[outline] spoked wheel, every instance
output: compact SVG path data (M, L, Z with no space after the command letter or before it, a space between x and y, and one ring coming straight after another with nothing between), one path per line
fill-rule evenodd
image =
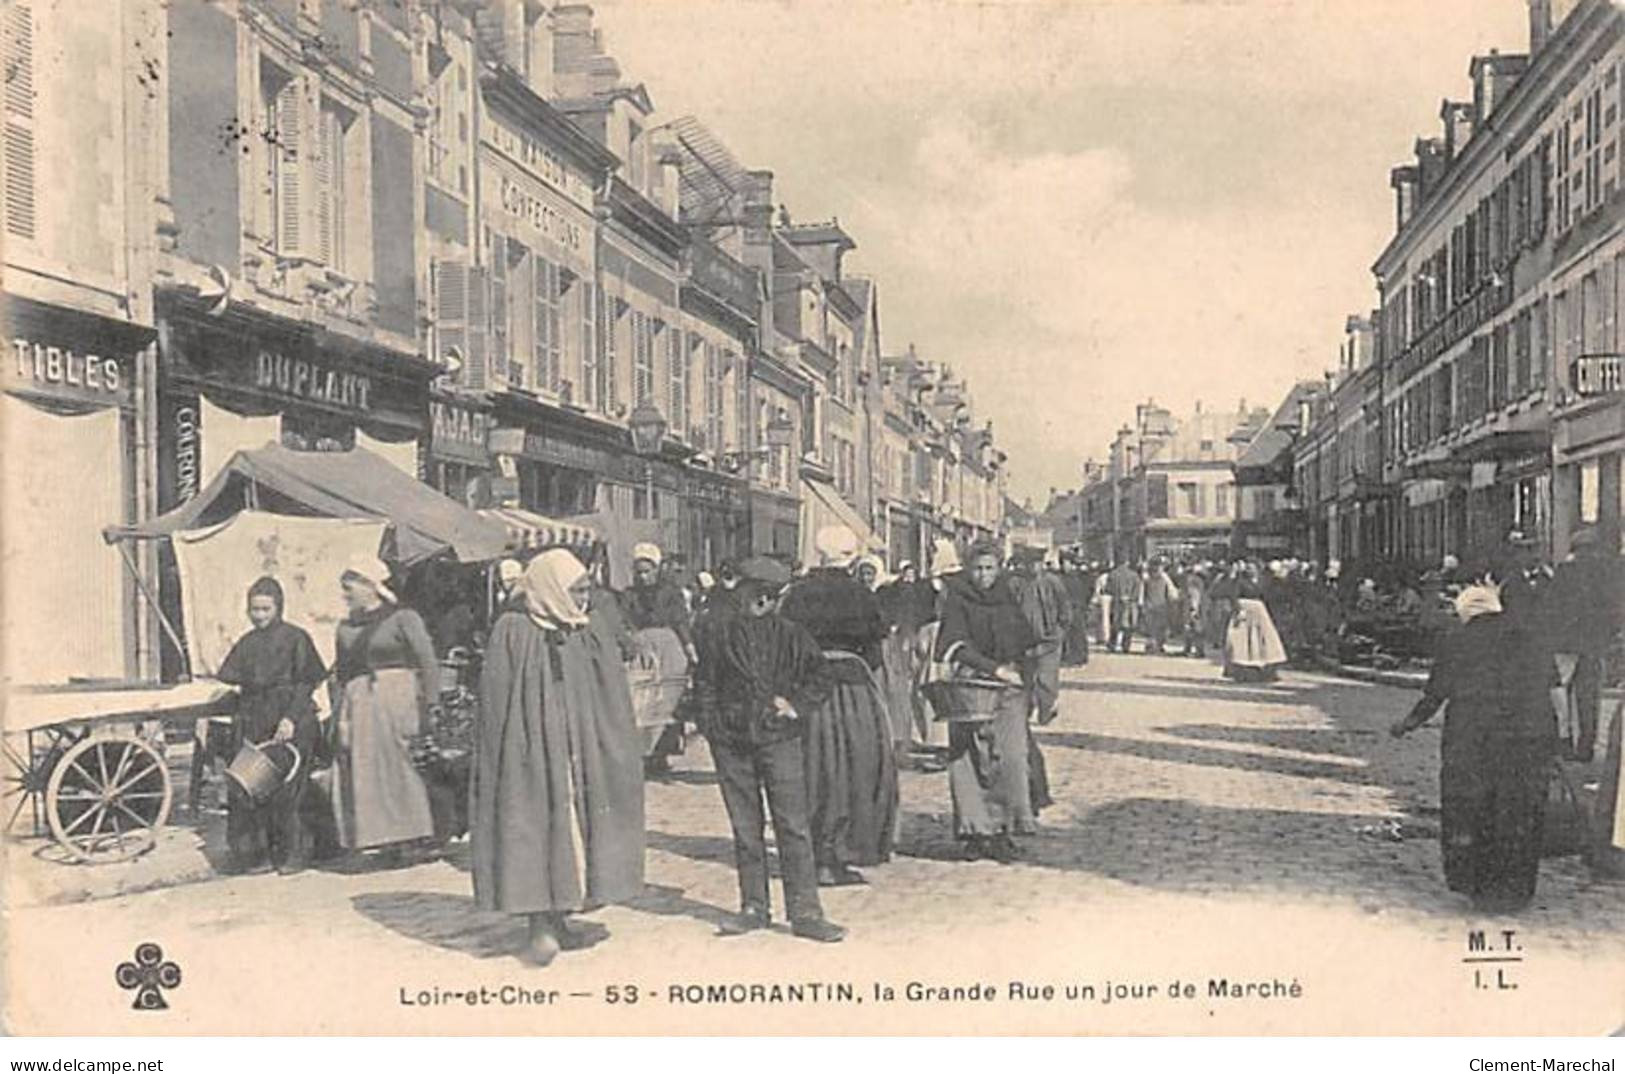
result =
M172 786L164 758L146 742L134 737L90 737L72 746L54 765L46 790L45 806L48 825L59 844L75 860L88 863L116 862L131 859L151 848L168 815L172 799Z
M29 815L27 834L39 834L44 817L42 805L52 768L78 737L63 728L49 727L0 740L0 752L3 756L5 772L0 797L0 807L5 819L4 834L16 834L25 812Z

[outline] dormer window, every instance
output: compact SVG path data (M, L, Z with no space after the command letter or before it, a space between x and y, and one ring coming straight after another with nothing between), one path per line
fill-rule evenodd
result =
M646 150L643 126L635 120L628 120L628 183L640 193L646 193L647 175Z

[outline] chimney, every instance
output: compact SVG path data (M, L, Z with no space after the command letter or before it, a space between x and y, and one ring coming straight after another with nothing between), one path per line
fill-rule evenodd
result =
M1422 138L1416 140L1414 148L1416 153L1418 174L1416 203L1418 207L1426 201L1437 187L1448 163L1442 138Z
M670 219L677 220L680 212L681 172L682 157L675 140L668 135L657 136L656 149L657 177L656 202Z
M1481 125L1488 120L1528 66L1528 55L1503 55L1493 48L1488 55L1474 57L1468 71L1474 85L1474 104L1476 122Z
M1537 53L1544 47L1552 32L1552 14L1550 0L1528 0L1529 34L1529 52L1531 56Z
M593 28L594 12L587 4L566 4L553 9L554 33L553 60L556 92L563 98L584 98L591 95L591 68L598 51L598 40Z
M1453 160L1461 153L1474 133L1475 117L1475 106L1470 102L1457 102L1446 99L1442 102L1440 114L1442 123L1446 160Z
M1418 169L1413 165L1402 165L1390 170L1390 184L1396 193L1396 231L1402 231L1413 217L1417 204Z
M773 171L757 169L746 172L741 192L742 243L741 260L756 270L759 278L771 280L773 271L772 229L773 193ZM770 295L760 303L758 329L760 338L765 341L774 336L773 302Z

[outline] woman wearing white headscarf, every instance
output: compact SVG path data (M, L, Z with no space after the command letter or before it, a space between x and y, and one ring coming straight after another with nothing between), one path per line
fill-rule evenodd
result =
M544 965L577 940L565 926L565 914L637 896L643 888L644 800L640 746L625 669L615 639L588 614L592 580L572 553L556 548L533 559L519 584L525 606L502 615L493 629L484 660L480 718L470 795L473 886L479 908L528 916L526 959Z
M349 564L340 577L349 614L336 628L334 729L337 737L331 800L340 844L350 850L365 850L432 838L434 826L428 789L411 760L409 740L424 730L429 710L438 698L439 664L429 632L417 612L399 605L387 584L388 568L374 557L362 557Z
M1391 725L1390 732L1398 738L1429 722L1442 707L1446 711L1440 753L1440 833L1444 878L1449 889L1468 896L1478 911L1496 913L1512 912L1527 906L1536 892L1548 784L1557 747L1556 717L1548 692L1557 679L1552 654L1532 616L1503 607L1501 587L1516 572L1516 564L1504 563L1478 570L1454 603L1462 624L1442 641L1423 694L1409 713Z

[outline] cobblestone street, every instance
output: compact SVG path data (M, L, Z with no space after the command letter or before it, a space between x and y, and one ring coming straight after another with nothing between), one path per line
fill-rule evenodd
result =
M620 1032L793 1031L821 1024L870 1032L968 1029L976 1004L875 1002L873 983L995 984L1003 1002L1010 982L1197 984L1196 999L1028 1003L1034 1031L1167 1031L1422 1032L1613 1031L1625 992L1625 886L1593 884L1576 857L1545 862L1536 906L1514 921L1480 920L1442 886L1437 846L1436 729L1396 743L1384 731L1414 693L1297 672L1268 687L1227 684L1205 660L1099 654L1087 668L1066 672L1062 717L1040 732L1056 801L1017 866L956 861L944 775L904 773L901 854L868 873L869 886L826 892L826 910L853 933L843 946L817 947L779 932L723 940L716 929L736 903L728 828L703 746L695 743L671 780L648 788L648 894L634 905L608 908L580 919L597 943L537 972L506 955L521 933L517 922L473 910L463 843L449 861L390 871L224 879L95 902L20 910L8 924L22 964L61 967L57 987L38 986L32 1032L71 1029L77 1014L129 1032L178 1030L176 1023L121 1015L129 999L111 984L113 967L138 941L157 940L186 973L169 1015L193 1031L371 1030L560 1032L597 1026ZM864 1003L767 1007L673 1006L672 985L792 980L854 982ZM513 983L564 990L558 1005L507 1009L402 1003L421 991ZM1484 929L1494 946L1513 928L1522 961L1475 982L1466 947L1468 931ZM1302 999L1211 999L1213 979L1299 981ZM269 1022L257 1019L250 988L258 981L299 981L306 995L288 998ZM639 1004L606 1003L609 985L636 985ZM32 945L76 934L72 957ZM1506 1003L1511 986L1547 1001ZM1415 1006L1392 1000L1410 990Z

